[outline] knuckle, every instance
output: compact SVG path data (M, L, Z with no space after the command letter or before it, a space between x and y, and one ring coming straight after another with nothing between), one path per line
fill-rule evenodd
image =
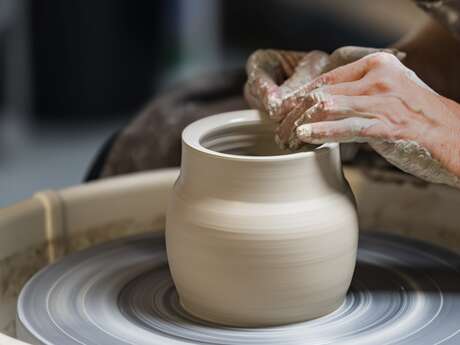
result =
M326 113L330 113L333 112L335 107L335 103L333 99L329 98L329 99L322 100L320 103L320 105L322 112Z
M381 133L373 127L366 127L368 128L363 128L359 131L358 135L364 138L376 138L381 137Z
M333 51L331 55L336 56L342 57L344 54L345 56L348 50L348 47L346 46L342 46L344 47L337 48L337 49Z
M316 86L318 87L322 87L324 85L333 84L335 79L334 76L334 74L330 72L331 73L326 73L319 77L317 80Z
M356 53L356 52L359 48L355 46L343 46L341 47L336 49L332 54L335 55L345 58L351 54Z
M356 136L361 137L365 137L369 136L369 132L368 128L358 128L356 135Z
M329 112L332 107L332 105L330 101L326 101L325 100L318 102L317 108L318 106L318 111L323 112Z
M315 121L321 121L326 120L330 117L329 116L335 112L335 106L333 102L329 100L324 100L326 101L321 101L315 105L309 115L310 120Z
M379 92L386 92L390 91L393 87L393 83L391 79L386 77L381 77L374 81L372 86L373 86L374 91Z
M396 125L392 125L391 128L391 132L386 136L390 139L395 141L398 140L405 139L407 138L406 133L406 129L401 126Z
M366 138L373 138L375 139L384 137L386 133L384 123L380 120L375 120L377 119L373 120L373 124L365 126L362 126L359 131L359 135Z
M358 136L362 134L364 130L367 126L364 125L364 121L366 121L366 120L359 118L351 118L347 120L347 123L346 128L349 133L353 134L358 135Z

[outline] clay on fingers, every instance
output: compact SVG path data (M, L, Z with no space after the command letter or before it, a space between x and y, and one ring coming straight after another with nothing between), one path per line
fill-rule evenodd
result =
M358 62L347 71L347 66L341 67L341 71L332 73L335 80L350 82L350 76L357 76L359 71L367 71L365 75L355 83L361 84L364 95L347 96L326 94L320 88L310 94L310 98L317 100L305 113L305 115L293 124L300 126L296 129L297 139L304 142L318 144L331 141L346 142L367 142L388 161L402 170L431 182L460 187L460 171L452 161L452 157L459 154L459 139L451 132L460 132L460 105L449 103L416 78L415 73L408 73L408 69L395 59L383 54L370 57Z
M248 61L246 66L248 78L245 88L245 95L250 105L268 114L270 118L279 121L301 101L296 93L296 91L318 76L322 70L328 63L328 54L320 51L314 51L307 53L303 53L292 51L259 50L252 54Z
M259 50L252 54L247 64L248 80L245 86L245 95L251 106L260 110L276 121L280 122L275 134L275 140L281 148L288 148L295 150L302 146L302 141L297 137L295 129L300 125L311 120L310 115L316 110L311 108L317 106L319 92L311 95L312 91L322 87L326 88L341 83L343 92L348 86L352 94L359 94L364 86L344 85L350 81L354 81L367 73L369 66L357 63L362 57L383 51L396 55L398 59L404 58L404 54L394 49L379 49L348 46L337 49L332 55L319 51L304 53L288 51L264 50ZM346 68L339 67L350 63L353 65Z
M277 109L279 105L281 97L279 87L282 83L294 73L295 69L299 62L306 53L291 51L265 50L258 50L250 56L247 62L246 67L248 78L245 88L245 95L250 104L258 109L267 113L272 118L276 118L278 114Z
M376 52L385 52L388 59L393 59L398 60L403 58L405 54L394 49L383 49L352 47L343 47L336 50L327 60L323 60L325 63L317 69L321 75L300 87L297 87L283 103L293 106L287 114L276 131L276 139L281 147L295 150L302 146L302 142L298 139L295 129L300 125L306 122L311 122L310 114L316 110L308 108L318 107L317 102L323 102L320 95L328 95L328 87L333 94L357 95L362 94L363 90L368 90L371 86L358 82L368 71L372 69L373 63L362 63L359 59L368 55L371 61ZM323 72L327 71L336 66L340 66L331 71L321 74Z
M379 121L375 119L354 117L349 117L338 120L318 122L307 124L300 126L296 129L296 134L300 140L314 144L321 144L329 142L339 142L343 143L354 142L367 142L371 139L366 134L366 130L379 124Z

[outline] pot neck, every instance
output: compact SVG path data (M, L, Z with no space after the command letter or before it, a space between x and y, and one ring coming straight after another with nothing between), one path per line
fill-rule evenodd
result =
M312 151L281 156L247 157L249 156L225 155L191 146L183 141L182 149L181 173L176 185L183 194L195 197L212 198L247 202L283 202L296 201L321 197L331 193L342 192L346 190L341 167L339 146L335 144L324 145Z

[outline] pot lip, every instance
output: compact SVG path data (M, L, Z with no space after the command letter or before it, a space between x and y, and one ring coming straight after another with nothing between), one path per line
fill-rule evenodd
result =
M272 122L264 116L258 110L246 109L235 111L222 113L205 117L190 124L182 131L182 142L187 146L197 151L227 160L242 161L262 161L267 162L297 160L296 159L316 157L319 155L325 154L338 149L339 144L335 142L323 144L311 151L300 152L283 155L263 156L249 156L223 153L212 150L205 147L201 144L201 140L204 136L217 129L227 127L238 124L245 124L250 125L268 123Z

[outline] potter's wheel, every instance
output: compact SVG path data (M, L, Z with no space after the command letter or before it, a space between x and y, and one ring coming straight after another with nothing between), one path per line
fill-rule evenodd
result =
M345 303L334 313L312 321L278 327L245 329L224 327L201 321L185 313L179 304L168 270L162 234L150 234L113 242L74 254L46 268L32 278L21 293L18 306L18 337L36 344L111 344L342 344L460 344L460 256L419 242L381 234L361 235L357 271Z

